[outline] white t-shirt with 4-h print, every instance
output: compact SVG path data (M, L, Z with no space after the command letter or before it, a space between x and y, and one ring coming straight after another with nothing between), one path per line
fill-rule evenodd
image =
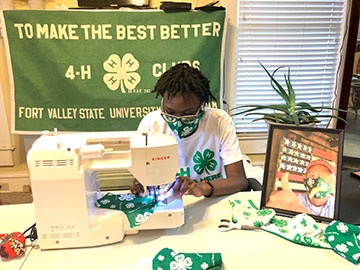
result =
M174 137L178 141L179 161L179 167L177 175L183 176L187 176L196 181L215 180L225 177L224 174L223 166L237 162L242 160L243 158L239 145L232 119L224 110L211 108L205 108L205 112L195 133L188 137L181 139L174 134L162 117L159 110L151 112L143 118L138 127L138 131L150 133L159 133L168 134Z

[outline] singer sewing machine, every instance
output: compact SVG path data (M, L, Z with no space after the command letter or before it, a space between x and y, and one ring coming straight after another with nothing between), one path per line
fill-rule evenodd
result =
M100 192L98 177L99 171L114 170L126 168L144 186L162 186L174 180L178 164L178 153L177 142L170 136L162 134L145 134L134 132L105 132L61 134L47 132L35 141L28 154L28 161L38 235L38 242L41 249L54 249L98 246L122 241L126 234L134 234L141 230L176 228L184 224L184 209L182 199L172 194L152 194L155 200L159 200L152 216L144 223L134 228L130 228L127 217L122 211L99 208L95 206L95 201L104 195ZM153 190L161 190L157 188Z

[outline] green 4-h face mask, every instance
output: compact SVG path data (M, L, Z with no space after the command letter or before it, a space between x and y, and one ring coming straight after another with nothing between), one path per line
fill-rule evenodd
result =
M333 193L334 193L335 189L334 185L325 181L322 177L319 177L315 179L313 178L304 178L304 184L306 188L306 189L309 193L309 198L311 199L314 197L318 199L322 199Z
M189 136L195 132L198 127L200 121L204 114L204 111L200 111L197 117L193 119L186 119L183 122L181 118L176 120L176 121L171 122L167 122L170 128L180 139L185 138Z

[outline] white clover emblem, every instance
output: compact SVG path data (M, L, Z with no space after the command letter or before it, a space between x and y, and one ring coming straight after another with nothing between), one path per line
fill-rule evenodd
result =
M158 258L159 261L162 261L166 258L162 255L159 255Z
M182 270L191 269L192 265L192 261L190 257L186 257L182 254L181 254L174 256L175 261L172 261L170 264L170 269L173 270Z
M130 202L130 203L125 204L125 206L127 209L131 209L135 207L135 204Z
M148 218L149 219L152 214L148 212L143 213L145 214L138 214L135 219L135 221L137 224L141 224L145 222Z
M145 221L145 217L141 214L138 214L135 219L135 221L137 224L141 224Z
M139 62L132 54L128 53L123 56L122 60L118 55L114 54L110 55L108 59L103 63L103 68L107 73L103 77L104 82L110 90L114 91L120 88L122 93L126 93L126 88L131 90L135 88L141 80L141 76L136 72L139 67Z
M328 241L331 242L335 240L335 237L332 235L328 237Z
M338 244L337 246L336 244L336 249L341 252L344 252L345 253L349 251L347 246L344 244Z
M348 227L343 223L339 223L336 227L340 232L345 233L348 231Z
M205 262L203 262L200 267L201 267L201 269L205 270L209 268L209 265Z
M193 130L194 129L190 127L186 127L183 129L182 136L186 136L192 132Z
M135 197L135 195L133 194L120 194L118 197L119 200L122 201L130 201L134 199Z

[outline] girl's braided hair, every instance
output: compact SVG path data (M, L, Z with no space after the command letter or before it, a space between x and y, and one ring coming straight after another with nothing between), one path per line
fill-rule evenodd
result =
M192 67L186 63L181 63L172 67L163 74L159 79L155 85L154 89L155 90L151 91L156 93L156 99L160 94L163 98L165 92L168 92L169 99L179 93L185 97L191 94L195 94L199 98L201 103L206 104L216 100L210 90L210 81L203 75L199 69Z

